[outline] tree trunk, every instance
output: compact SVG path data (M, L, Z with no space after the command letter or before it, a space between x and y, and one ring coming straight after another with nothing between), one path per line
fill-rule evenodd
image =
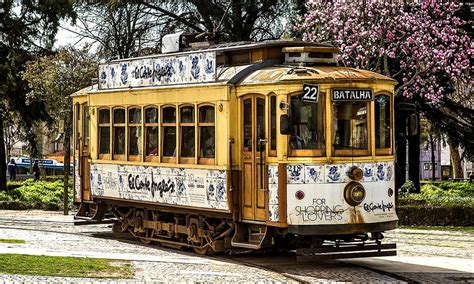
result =
M432 134L429 134L429 139L431 151L431 156L432 174L432 179L433 181L436 180L436 171L435 166L436 162L435 157L435 143L434 138Z
M420 192L420 132L418 128L418 132L413 136L411 132L408 139L409 147L409 154L408 152L409 160L409 178L413 183L415 188L415 192L418 193ZM416 121L417 125L419 126L419 115L416 115Z
M396 156L395 167L395 179L396 197L398 197L398 191L401 187L406 181L406 144L407 146L406 139L406 117L402 111L396 111L395 130L395 152Z
M3 191L7 190L7 176L6 172L7 170L6 159L4 135L4 122L3 117L4 116L0 115L0 190L4 190Z
M462 170L460 155L458 147L453 140L452 140L449 136L447 140L449 147L451 159L451 163L453 168L453 178L460 178L460 179L464 178L463 175L463 168Z
M64 126L64 142L63 146L64 150L64 202L64 215L68 215L68 205L69 201L68 198L69 184L70 162L70 144L72 117L72 109L65 113Z

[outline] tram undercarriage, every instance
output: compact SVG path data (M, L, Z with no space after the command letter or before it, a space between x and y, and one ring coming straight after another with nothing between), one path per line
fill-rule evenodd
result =
M118 204L98 203L82 203L75 221L75 225L106 223L112 223L112 232L117 233L129 233L146 245L153 244L176 249L192 249L195 253L203 255L217 253L237 253L267 250L283 252L295 251L299 261L379 256L389 256L396 255L396 244L382 244L383 235L381 232L363 233L314 235L301 235L289 233L287 228L277 228L264 225L235 222L231 218L189 213L166 212L153 208L122 206Z

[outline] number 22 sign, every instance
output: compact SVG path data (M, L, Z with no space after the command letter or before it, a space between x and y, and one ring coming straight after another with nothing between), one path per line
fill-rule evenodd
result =
M305 102L317 103L318 102L319 94L319 85L303 84L303 93L300 98L300 101Z

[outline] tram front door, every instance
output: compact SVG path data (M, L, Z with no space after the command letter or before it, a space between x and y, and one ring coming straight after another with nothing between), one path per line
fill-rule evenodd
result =
M242 140L242 160L243 164L242 185L242 218L245 220L251 220L266 221L266 206L265 199L266 189L265 152L265 97L256 95L252 95L243 98L242 103Z

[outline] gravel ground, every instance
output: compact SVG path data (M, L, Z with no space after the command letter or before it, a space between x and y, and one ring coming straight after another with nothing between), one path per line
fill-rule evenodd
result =
M26 244L0 244L0 253L15 252L30 254L69 255L83 257L99 257L131 260L135 273L132 279L98 279L28 276L16 275L0 275L0 283L25 282L52 283L86 283L90 282L115 283L144 283L167 282L179 283L202 282L286 283L309 282L398 283L402 279L423 282L474 282L473 274L466 273L445 273L441 274L425 273L416 273L388 274L366 269L348 262L297 263L291 255L243 255L233 256L219 255L212 257L204 257L188 252L153 246L146 246L124 234L118 236L111 233L110 225L72 226L72 216L64 216L57 212L31 211L17 211L1 210L0 215L0 239L24 239ZM397 242L399 255L408 257L413 256L448 256L469 259L473 258L472 251L474 240L474 234L470 233L397 229L386 234L386 242Z

